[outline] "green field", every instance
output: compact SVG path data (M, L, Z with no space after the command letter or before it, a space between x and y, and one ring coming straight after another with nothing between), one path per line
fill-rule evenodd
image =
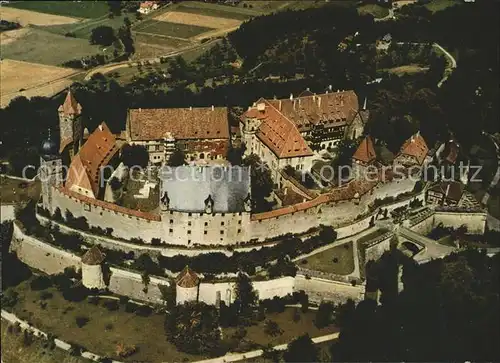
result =
M445 9L451 6L460 5L462 1L456 0L434 0L424 6L430 11L435 12L440 11Z
M128 14L122 14L111 19L106 16L99 18L93 19L89 19L82 22L70 24L53 25L49 26L37 27L37 28L57 34L62 35L69 33L73 33L75 37L85 39L89 39L92 29L93 29L99 26L108 26L114 28L116 32L120 27L124 25L124 20L127 16L131 22L135 21L135 17Z
M385 17L390 14L388 8L384 7L374 4L367 4L359 7L358 8L358 12L361 14L369 14L373 16L375 18L381 18Z
M164 21L146 20L133 28L134 31L138 32L154 34L166 36L176 37L185 39L193 37L202 33L207 32L213 30L212 28L168 22Z
M7 5L15 8L51 14L82 18L97 18L106 15L109 10L107 3L104 1L82 1L78 2L72 1L35 1L18 1L10 3Z
M21 40L13 42L2 47L2 57L16 60L49 65L60 65L66 61L73 59L96 54L102 52L98 46L89 44L88 40L76 38L66 37L37 29L33 29L30 33L25 36Z
M174 9L176 11L204 15L208 16L224 18L241 20L245 20L251 17L254 14L245 13L237 11L230 11L234 9L228 6L212 7L207 7L191 6L190 3L183 3ZM235 10L239 10L239 8L234 8Z
M0 176L0 203L12 203L27 202L30 200L38 201L40 194L41 186L39 182L25 182L3 176Z
M353 246L353 242L349 242L342 245L331 248L313 255L305 259L298 261L298 264L308 269L340 275L347 275L352 273L355 267L354 263ZM307 260L307 263L302 262Z

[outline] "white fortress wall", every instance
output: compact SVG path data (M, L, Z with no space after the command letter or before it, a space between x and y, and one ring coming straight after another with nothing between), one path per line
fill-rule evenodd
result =
M364 285L360 285L352 286L352 284L328 280L316 278L315 277L307 278L302 275L297 275L295 278L295 291L305 290L309 297L309 301L317 302L326 301L332 301L336 303L343 303L350 299L358 302L364 299L364 292L365 288Z
M11 221L15 219L15 205L13 204L6 204L2 203L1 205L0 203L0 222L9 221Z
M13 238L11 246L11 250L16 252L17 256L21 261L30 266L49 274L55 274L62 273L66 267L72 267L76 270L80 270L80 257L76 255L63 250L38 240L35 238L24 234L18 226L14 222L13 227Z
M116 268L114 267L110 267L111 275L108 289L117 294L127 296L133 299L141 300L156 303L162 303L162 295L158 286L163 285L169 286L169 280L151 276L150 281L147 287L147 292L144 291L145 286L141 274L134 272Z
M385 252L390 250L390 241L394 234L389 232L387 235L381 236L373 241L374 243L365 249L365 263L371 260L377 261L383 254Z
M436 211L434 217L434 227L442 223L444 227L460 228L464 224L467 228L468 233L478 234L482 234L485 232L487 213L483 212L454 212Z

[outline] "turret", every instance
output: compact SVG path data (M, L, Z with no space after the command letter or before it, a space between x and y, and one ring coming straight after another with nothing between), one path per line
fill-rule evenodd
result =
M63 183L64 177L63 173L62 160L59 154L59 149L58 145L53 138L49 128L48 133L48 137L42 143L40 149L40 167L38 175L41 185L42 204L44 209L48 210L51 213L53 213L52 199L53 193L53 187L60 187Z
M167 211L169 208L170 198L169 200L168 193L166 192L164 192L163 195L160 200L161 202L161 210L163 211Z
M60 136L59 151L62 152L67 149L71 158L76 154L83 143L83 128L81 115L82 111L82 107L76 100L71 91L69 90L63 104L58 108L59 118Z
M104 256L97 246L94 246L87 251L84 255L81 260L82 268L82 282L84 286L90 289L98 289L100 290L106 288L102 266L102 264L104 261Z
M182 270L182 272L177 276L176 283L176 305L183 304L190 301L198 301L198 291L200 280L197 274L187 266Z

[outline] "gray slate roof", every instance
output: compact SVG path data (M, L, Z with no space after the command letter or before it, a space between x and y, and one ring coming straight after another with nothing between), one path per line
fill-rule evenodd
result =
M250 192L250 168L246 167L232 166L228 167L216 166L181 166L179 167L164 167L160 173L161 187L160 195L162 197L166 191L169 199L169 210L188 212L205 212L205 201L210 195L214 202L213 209L213 213L240 212L244 211L244 201Z

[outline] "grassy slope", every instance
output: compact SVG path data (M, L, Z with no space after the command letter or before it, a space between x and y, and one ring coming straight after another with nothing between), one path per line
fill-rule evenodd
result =
M22 41L17 41L9 44L2 47L2 57L29 62L51 65L60 65L64 62L69 60L99 53L101 51L99 47L94 45L90 45L88 41L83 39L67 37L47 32L40 29L33 29L27 36L23 37Z
M382 18L388 15L389 14L389 10L385 7L380 6L375 4L369 4L358 7L358 12L361 14L370 14L374 16L374 18Z
M79 2L71 1L35 1L20 1L12 2L7 5L15 8L34 11L51 14L75 17L80 18L97 18L107 14L109 10L107 3L104 1L83 1Z
M52 333L61 339L70 343L75 342L97 354L117 358L115 354L117 344L136 345L138 349L137 353L126 359L120 359L120 361L130 362L137 361L158 362L171 361L181 362L185 358L191 360L202 359L203 357L190 355L178 352L175 347L167 342L164 330L164 314L154 314L149 317L141 317L134 314L126 313L122 305L118 311L111 312L102 306L103 298L97 307L85 301L78 303L67 302L54 287L47 290L53 293L53 297L47 301L46 309L41 308L40 304L39 291L32 291L27 280L14 289L19 292L20 300L14 307L13 312L20 318L28 321L41 330ZM78 328L75 322L77 316L89 317L90 321L82 328ZM110 325L111 329L105 327Z
M434 12L440 11L445 9L448 7L457 5L461 4L461 1L457 0L433 0L433 1L425 5L426 8L431 11Z
M7 203L12 203L25 202L31 199L37 201L39 198L41 187L40 182L33 182L27 183L17 180L1 176L0 175L0 202ZM28 184L25 188L20 187L20 184Z
M307 264L302 264L303 259L297 263L305 268L340 275L348 275L354 271L354 265L353 244L351 242L343 245L334 247L306 258ZM333 262L334 257L338 259L338 262Z
M24 346L22 333L14 334L7 331L9 324L6 322L2 321L2 333L1 344L2 342L1 356L4 363L29 363L33 362L40 363L89 363L92 361L79 357L72 357L66 352L58 348L51 350L42 347L41 340L37 339L29 346Z

